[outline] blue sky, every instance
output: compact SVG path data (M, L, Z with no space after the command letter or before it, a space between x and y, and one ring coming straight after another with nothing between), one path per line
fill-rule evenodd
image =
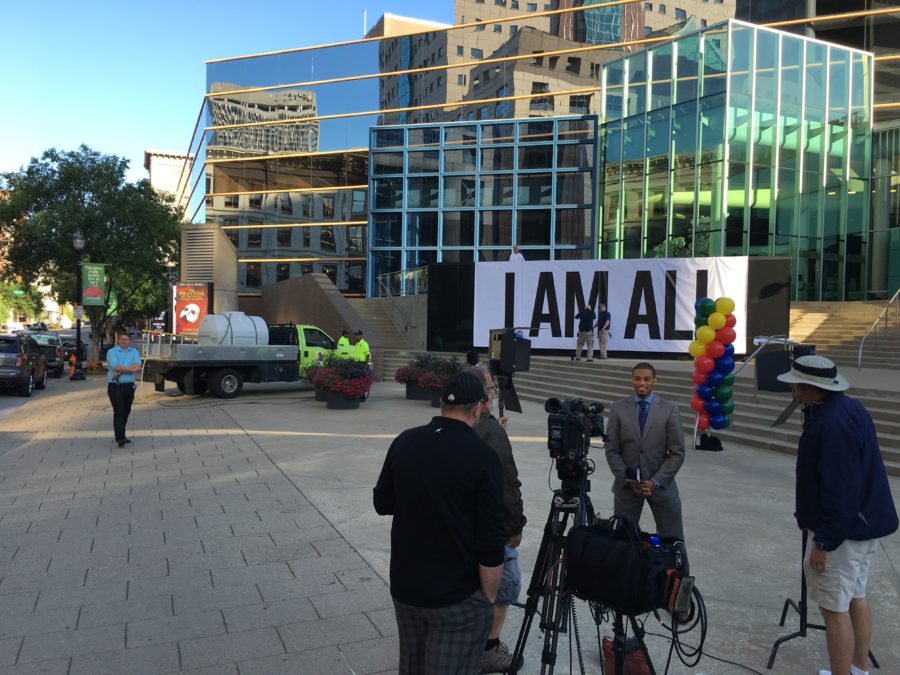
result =
M330 0L258 0L254 2L227 0L81 0L7 0L3 4L0 37L0 92L0 171L15 171L50 147L71 151L83 143L99 151L124 157L130 161L129 180L144 178L143 155L145 149L186 152L205 88L205 60L360 38L363 30L363 9L367 10L369 28L385 12L451 23L453 0Z

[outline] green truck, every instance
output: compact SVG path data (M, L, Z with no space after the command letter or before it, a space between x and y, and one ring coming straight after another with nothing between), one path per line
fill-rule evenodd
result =
M166 381L174 382L180 391L187 394L202 394L208 392L217 398L230 399L240 396L244 383L289 382L299 381L305 367L334 353L351 358L357 358L355 347L339 347L331 336L316 326L290 323L268 325L259 317L247 316L240 312L224 313L203 318L196 341L151 334L146 342L143 381L154 382L156 391L164 392Z

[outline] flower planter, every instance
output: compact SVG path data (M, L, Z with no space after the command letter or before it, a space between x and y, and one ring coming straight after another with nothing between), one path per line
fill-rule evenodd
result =
M332 391L327 391L326 405L328 409L345 410L358 409L360 401L358 397L348 397L341 393Z
M440 408L440 391L432 390L431 393L431 407Z
M327 390L321 389L315 389L315 401L325 402L327 399Z
M425 389L412 382L406 382L406 400L431 401L431 390Z

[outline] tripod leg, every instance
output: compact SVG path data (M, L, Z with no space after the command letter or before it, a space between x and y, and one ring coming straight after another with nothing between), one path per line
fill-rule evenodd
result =
M657 675L653 665L645 643L643 639L644 635L643 631L639 626L636 619L633 615L629 615L629 619L635 636L638 641L640 648L651 674L652 675Z
M567 516L552 503L527 591L527 599L525 605L525 613L513 655L513 673L517 672L517 665L521 662L530 629L539 604L543 598L545 611L540 626L545 627L548 617L547 610L549 590L547 580L552 568L559 562L562 552L562 534L565 530Z

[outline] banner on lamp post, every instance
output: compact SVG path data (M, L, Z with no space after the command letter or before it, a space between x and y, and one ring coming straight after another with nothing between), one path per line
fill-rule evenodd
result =
M85 306L104 306L106 303L106 283L105 264L101 263L83 263L82 268L82 304Z

